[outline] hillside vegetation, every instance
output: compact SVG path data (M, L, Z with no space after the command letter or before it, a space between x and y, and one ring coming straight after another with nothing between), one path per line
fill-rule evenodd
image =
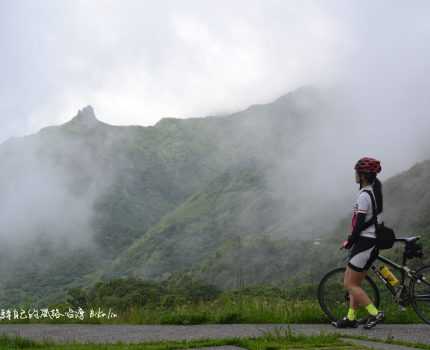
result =
M345 238L350 219L344 217L350 197L324 190L303 159L317 159L319 143L312 144L318 124L327 108L317 89L303 88L265 105L256 105L232 115L185 119L164 118L154 126L111 126L98 120L91 107L84 108L70 121L62 125L45 128L35 135L9 140L0 146L0 158L3 168L0 178L0 223L2 244L0 248L0 303L14 305L22 303L38 305L62 301L70 288L86 288L113 278L128 277L160 282L179 275L188 276L221 289L239 288L256 285L294 286L316 282L326 270L342 262L343 254L338 250L339 240ZM386 222L400 232L422 234L428 246L430 227L429 162L424 162L384 182ZM318 200L322 194L326 201Z

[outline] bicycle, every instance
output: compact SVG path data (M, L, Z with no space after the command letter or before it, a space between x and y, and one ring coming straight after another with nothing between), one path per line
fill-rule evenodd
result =
M384 256L379 255L370 269L385 286L391 294L395 303L396 303L403 309L410 304L416 313L425 323L430 324L430 265L422 266L416 271L410 268L406 265L408 259L423 256L422 251L422 247L417 241L422 237L418 236L408 237L396 238L394 242L405 243L403 254L402 264L398 264ZM343 267L334 269L326 274L322 279L318 287L318 301L323 311L332 322L342 318L346 313L349 307L349 294L345 289L343 285L343 278L346 267ZM380 295L378 287L371 277L368 274L363 281L361 286L366 292L376 307L379 307L380 301ZM399 284L393 286L382 274L376 266L376 261L383 262L401 273ZM359 315L358 322L361 324L365 323L368 315Z

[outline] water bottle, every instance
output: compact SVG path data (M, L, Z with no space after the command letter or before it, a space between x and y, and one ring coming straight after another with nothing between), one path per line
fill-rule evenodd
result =
M387 281L391 286L395 286L395 285L399 284L399 281L393 273L384 265L383 264L380 268L379 266L379 271L381 274Z

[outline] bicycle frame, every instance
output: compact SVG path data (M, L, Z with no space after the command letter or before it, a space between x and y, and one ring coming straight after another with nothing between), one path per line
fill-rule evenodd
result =
M391 293L395 299L396 303L401 301L401 295L406 286L405 282L407 277L411 279L416 279L415 271L410 269L406 264L407 260L406 256L403 254L402 264L399 264L383 256L378 256L376 260L381 261L393 268L401 272L401 277L399 287L397 290L384 278L380 272L376 267L374 263L371 268L376 275L383 283Z

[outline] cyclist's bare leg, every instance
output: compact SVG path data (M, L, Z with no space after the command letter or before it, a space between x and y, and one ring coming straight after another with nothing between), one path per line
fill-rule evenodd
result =
M350 292L349 294L350 308L357 310L360 306L354 297ZM351 280L350 273L351 269L347 268L345 271L343 284L344 282L345 289L347 289L347 287L345 286L349 285L349 284L350 278Z
M360 306L354 297L350 292L349 294L350 308L357 310ZM343 282L346 289L348 288L346 287L349 283L351 277L350 276L350 272L351 270L347 268L345 271L344 277L344 281Z
M367 295L365 291L361 288L361 284L367 273L366 271L360 272L352 270L348 265L345 273L344 284L345 288L349 291L350 297L350 304L351 308L356 309L360 306L366 306L372 303L371 299Z

